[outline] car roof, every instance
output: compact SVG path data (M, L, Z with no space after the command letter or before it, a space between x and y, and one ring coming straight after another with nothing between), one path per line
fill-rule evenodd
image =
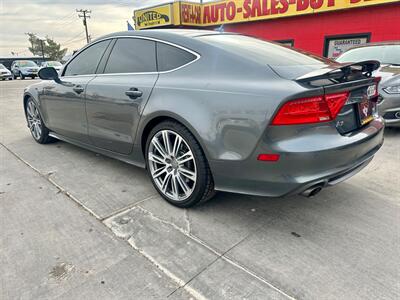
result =
M145 29L147 30L129 31L125 31L112 33L106 36L107 37L118 36L124 35L122 36L136 36L151 37L164 35L168 36L172 36L174 35L179 36L194 37L211 34L217 34L221 32L209 30L193 29Z
M395 45L400 45L400 41L385 41L383 42L374 42L361 45L353 47L350 49L349 50L357 49L360 48L364 48L380 46Z
M112 33L98 38L96 41L109 38L116 37L127 37L131 36L149 38L163 40L174 43L183 42L188 42L193 41L196 37L208 35L231 34L236 34L234 33L227 33L216 31L209 30L191 29L145 29L147 30L131 31L125 31Z

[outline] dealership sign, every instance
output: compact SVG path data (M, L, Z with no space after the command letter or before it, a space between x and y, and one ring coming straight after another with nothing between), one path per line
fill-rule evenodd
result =
M360 46L367 43L368 41L368 37L366 34L365 36L361 36L344 38L327 38L327 47L328 45L326 56L329 58L335 59L341 55L341 54L354 47L359 46Z
M235 0L223 0L225 1L212 2L201 4L190 2L179 1L169 5L174 10L174 15L181 20L175 20L174 25L203 26L211 26L230 23L237 23L278 18L308 14L312 14L324 12L368 6L389 3L399 2L399 0ZM154 12L161 8L165 9L168 5L164 5L154 8L140 10L138 14L135 11L135 20L138 29L172 24L158 18L161 24L157 24L153 21L143 22L143 18L139 19L146 11ZM169 14L171 21L171 11Z
M135 11L134 16L135 23L136 29L140 29L147 28L164 26L172 24L172 4L164 5Z

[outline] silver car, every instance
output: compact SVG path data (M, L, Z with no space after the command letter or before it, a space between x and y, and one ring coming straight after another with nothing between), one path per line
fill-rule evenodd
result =
M56 61L44 61L40 66L41 68L48 67L53 67L58 72L60 72L63 66L60 62Z
M27 77L29 77L33 79L37 77L38 75L39 68L37 64L33 61L27 60L17 60L12 63L11 67L11 71L14 79L18 78L18 77L22 80L23 80Z
M394 127L400 127L400 41L396 42L372 43L350 49L339 57L336 61L343 62L348 62L371 59L380 61L381 67L373 73L374 76L378 76L382 78L379 91L380 91L380 98L378 104L378 110L385 120L387 126Z
M216 191L224 191L276 197L293 194L315 195L323 188L336 184L354 175L369 163L383 143L384 122L376 113L377 90L378 80L370 75L380 65L376 60L343 65L322 58L298 52L280 45L241 35L195 30L147 30L143 31L114 33L96 40L73 56L60 75L52 68L42 68L38 75L45 80L26 88L23 100L28 125L34 139L41 144L60 139L146 169L155 187L168 202L180 207L189 207L212 198Z
M2 64L0 64L0 80L12 80L13 78L13 77L10 71Z

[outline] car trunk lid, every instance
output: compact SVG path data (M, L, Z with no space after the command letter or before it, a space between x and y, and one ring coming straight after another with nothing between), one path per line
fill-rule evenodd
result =
M337 130L342 134L347 134L364 126L370 122L376 112L376 105L378 98L378 89L377 85L380 79L379 77L372 77L372 72L380 67L379 61L364 61L356 63L337 64L324 68L312 71L296 78L295 81L304 86L310 88L323 88L325 96L339 93L348 92L349 95L347 100L341 109L335 120Z

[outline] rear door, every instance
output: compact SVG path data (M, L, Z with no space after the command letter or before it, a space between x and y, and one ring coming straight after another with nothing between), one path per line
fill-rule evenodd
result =
M122 154L129 154L133 148L133 143L141 113L150 95L158 77L156 61L156 42L150 40L138 38L118 38L114 45L102 72L88 84L86 92L86 108L88 123L88 130L91 141L97 147Z

